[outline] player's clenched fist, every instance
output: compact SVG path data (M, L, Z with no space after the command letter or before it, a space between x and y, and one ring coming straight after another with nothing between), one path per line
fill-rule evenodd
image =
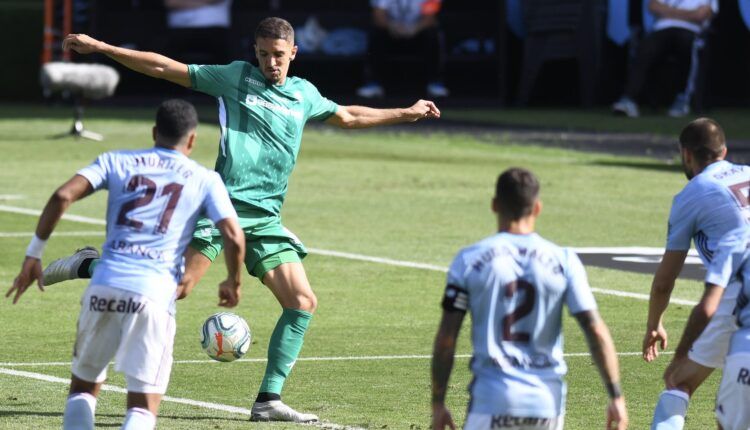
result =
M63 50L66 51L72 50L81 54L87 54L97 52L97 47L101 42L85 34L68 34L63 41Z
M409 117L411 121L416 121L420 119L427 118L439 118L441 113L437 107L434 102L426 100L418 100L414 105L409 108L410 113Z

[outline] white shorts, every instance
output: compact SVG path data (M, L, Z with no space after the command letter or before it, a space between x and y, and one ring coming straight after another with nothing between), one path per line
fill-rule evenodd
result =
M76 377L89 382L102 382L106 379L108 363L115 357L115 370L125 373L129 392L165 394L168 383L172 364L172 356L175 327L174 316L145 297L135 293L115 288L95 285L90 285L83 295L73 356L72 372Z
M469 413L463 428L465 430L490 430L499 429L526 430L563 430L564 417L550 418L518 417L510 415L493 415L487 414Z
M746 430L750 428L750 392L750 353L743 352L727 356L722 378L716 401L716 416L717 420L724 430Z
M711 368L722 368L729 349L729 343L732 335L738 329L734 315L714 315L714 316L701 334L694 342L688 353L688 358L693 361L703 366Z

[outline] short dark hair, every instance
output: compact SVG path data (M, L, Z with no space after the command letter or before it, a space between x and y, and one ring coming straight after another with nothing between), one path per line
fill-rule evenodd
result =
M157 111L156 116L156 127L157 133L162 143L173 146L179 143L179 141L191 131L197 128L198 122L198 116L196 110L192 104L184 100L178 99L171 99L162 102Z
M715 160L720 157L726 146L724 131L718 123L712 119L708 118L698 118L687 125L682 131L679 138L681 147L690 151L699 162L706 163Z
M275 39L282 39L290 42L294 42L294 30L291 24L284 19L277 17L269 17L262 20L257 26L255 30L254 39L256 40L260 38Z
M496 192L495 197L497 210L502 218L511 221L520 219L531 214L539 193L540 185L538 180L533 173L528 170L516 167L505 170L498 178L496 185Z

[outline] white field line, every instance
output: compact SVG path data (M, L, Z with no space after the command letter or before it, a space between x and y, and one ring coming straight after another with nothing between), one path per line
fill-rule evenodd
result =
M380 355L376 356L351 356L329 357L301 357L296 360L300 362L307 361L315 362L336 361L370 361L393 360L417 360L432 359L431 355ZM46 367L71 366L72 362L0 362L0 367ZM202 360L174 360L173 364L224 364L207 358ZM234 362L259 363L264 363L268 360L265 358L252 358L250 359L239 359ZM587 352L577 352L573 353L563 353L564 357L574 358L579 357L587 357L591 354ZM640 356L642 352L618 352L617 355L625 357L634 356ZM456 354L455 357L461 359L471 358L471 354ZM673 351L664 351L659 354L672 355Z
M165 402L177 403L207 409L250 416L252 410L244 408L222 404L169 396L164 396L162 400ZM54 383L69 384L70 380L49 375L10 369L0 368L0 374L21 377ZM357 427L344 426L332 423L321 422L323 423L303 424L306 426L312 426L325 429L336 430L364 430ZM106 384L102 384L101 390L108 391L126 394L126 389Z
M344 252L312 248L307 249L312 254L369 262L394 266L420 269L447 273L447 267L423 263L391 259ZM661 248L631 247L615 247L611 248L599 247L570 248L578 253L642 253L652 255L660 255L665 251ZM591 288L595 293L648 301L649 295L599 288ZM85 223L101 225L107 225L104 220L72 215L64 215L63 219ZM0 205L0 211L31 215L38 215L42 212L36 210ZM671 298L670 303L685 305L695 305L697 302L676 298ZM696 252L692 249L691 254Z
M71 231L67 232L53 232L52 237L84 237L105 236L106 232L104 231ZM15 238L32 237L34 234L34 232L0 232L0 238Z
M99 219L81 216L69 214L63 214L62 219L66 220L73 221L90 224L99 225L106 225L106 221ZM0 205L0 211L21 214L26 215L39 216L42 212L39 210L32 209L10 206L4 205Z

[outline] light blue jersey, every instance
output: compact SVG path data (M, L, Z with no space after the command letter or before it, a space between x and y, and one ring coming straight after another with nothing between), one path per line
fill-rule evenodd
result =
M719 241L729 231L750 224L750 202L747 195L750 190L750 167L731 163L723 160L708 165L702 172L691 179L681 192L674 197L669 220L668 235L666 249L673 251L686 251L690 249L691 238L701 259L706 267L711 263ZM731 285L727 290L718 312L724 314L731 313L739 288Z
M469 388L471 397L469 413L547 418L558 417L564 413L566 387L562 379L568 369L563 358L562 316L563 304L567 305L572 314L596 309L596 303L589 286L583 265L573 252L559 247L535 234L521 235L498 233L460 251L449 269L443 307L448 310L470 311L472 319L472 340L474 352L470 367L475 377Z
M730 232L721 239L714 259L708 270L705 281L709 284L718 285L726 288L734 278L740 279L740 286L736 298L734 311L739 329L732 337L730 344L729 354L740 352L750 353L750 261L750 228L744 227Z
M215 222L228 218L236 218L236 214L218 174L201 166L178 151L160 148L142 150L109 152L101 155L90 165L77 172L89 181L95 190L108 189L107 232L101 260L93 275L91 283L127 290L146 296L159 305L170 309L174 301L176 286L182 274L184 252L191 238L196 219L203 214Z

